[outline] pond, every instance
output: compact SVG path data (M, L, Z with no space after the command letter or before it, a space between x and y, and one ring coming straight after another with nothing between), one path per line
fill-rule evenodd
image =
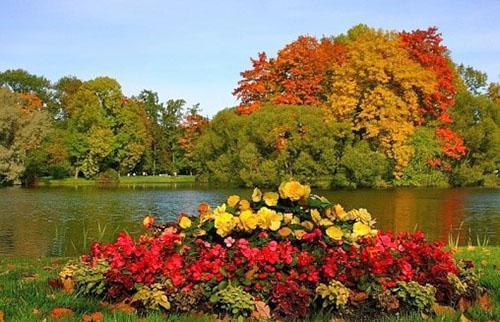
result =
M0 255L31 256L72 256L83 253L94 240L111 241L121 229L136 236L142 232L141 222L148 210L157 213L159 218L166 220L175 218L177 214L183 211L194 215L200 202L206 202L213 206L224 201L226 196L231 194L250 195L252 191L244 189L209 188L191 184L174 184L154 187L137 186L108 189L92 187L56 187L28 189L13 187L0 189ZM475 243L478 236L482 240L487 237L491 246L500 244L500 189L471 188L431 189L418 189L360 190L352 191L340 190L314 191L325 196L331 201L342 204L346 209L355 208L367 208L377 220L379 228L398 232L419 229L427 233L428 239L439 239L447 241L449 235L460 236L462 245L470 239Z

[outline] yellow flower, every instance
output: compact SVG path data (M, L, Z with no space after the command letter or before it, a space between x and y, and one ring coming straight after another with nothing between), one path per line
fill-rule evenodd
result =
M348 212L349 217L361 222L369 226L372 219L372 218L370 214L366 209L361 208L359 209L354 209Z
M252 201L255 202L260 202L262 198L262 192L259 190L261 189L255 188L252 194Z
M343 235L343 233L341 229L339 227L335 226L331 226L326 229L326 235L332 239L337 240L341 240Z
M308 221L304 221L300 224L308 231L312 231L313 227L314 229L314 224L312 222Z
M212 213L208 212L203 212L205 213L200 213L199 218L199 226L203 225L204 223L214 218L214 215Z
M182 229L186 229L191 227L192 223L191 219L187 216L182 214L179 220L179 225Z
M295 237L300 240L301 240L306 233L306 231L302 230L295 230L294 233Z
M228 235L236 225L237 221L234 220L234 216L232 214L225 212L221 213L215 214L215 218L214 225L217 230L217 234L218 234L222 237L224 237Z
M257 227L258 221L258 217L250 210L245 210L243 211L242 211L239 217L242 226L244 230L250 231L255 229Z
M331 220L324 218L325 219L321 219L319 222L319 225L322 226L329 226L333 225L333 222Z
M303 198L307 198L309 196L310 192L310 186L301 184L297 181L287 181L289 182L284 182L280 185L279 189L279 193L282 199L289 199L293 201L297 201Z
M227 203L229 207L235 208L238 203L240 200L240 196L236 195L232 195L228 198Z
M345 220L345 219L347 216L347 214L343 208L340 204L338 204L334 206L334 210L333 208L336 218L338 218L340 220Z
M250 204L248 200L244 199L242 199L239 204L240 206L240 210L242 211L250 209Z
M296 216L293 216L292 221L291 219L291 224L296 225L300 224L300 218Z
M275 211L265 207L262 207L258 212L257 214L259 218L259 226L263 229L269 229L275 231L279 229L281 225L281 221L283 220L283 215L281 214L276 213Z
M206 233L206 231L202 229L197 229L193 232L193 236L197 237L204 236Z
M358 236L364 236L371 233L371 229L370 226L367 225L360 222L356 222L353 226L353 233L357 235Z
M264 192L263 199L264 201L267 206L275 206L277 205L279 196L278 193L274 192L266 192L265 194Z
M319 224L319 223L321 220L322 219L320 213L317 209L311 209L310 213L311 215L311 217L314 222L314 223Z
M293 213L285 213L284 216L284 223L287 224L291 223L293 217Z
M334 214L331 208L326 208L324 211L324 215L328 218L334 220L335 218L334 219Z
M151 228L154 224L155 218L151 216L146 216L143 220L143 227L147 229Z

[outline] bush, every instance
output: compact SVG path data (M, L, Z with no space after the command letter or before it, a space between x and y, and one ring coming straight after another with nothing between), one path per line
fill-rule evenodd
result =
M347 147L341 159L340 163L346 170L347 178L357 186L368 187L372 187L378 185L382 185L383 179L387 178L389 166L388 161L382 153L372 151L366 141L360 141L351 147Z
M119 183L119 174L116 170L110 169L105 170L107 171L102 172L97 176L96 181L97 185L103 187L117 186Z

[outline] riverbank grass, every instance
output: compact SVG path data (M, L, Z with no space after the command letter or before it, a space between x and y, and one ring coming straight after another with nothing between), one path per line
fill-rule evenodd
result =
M52 287L48 281L56 278L62 267L68 260L64 258L22 258L0 257L0 308L6 321L40 321L44 319L48 321L53 321L54 309L59 308L69 309L71 315L58 321L86 321L95 321L90 319L90 314L98 312L99 317L102 312L102 321L138 321L141 317L141 321L165 321L165 316L154 314L142 317L130 312L125 308L117 306L111 306L98 300L64 293L61 289ZM499 272L500 258L500 247L469 247L458 249L455 255L458 258L472 259L482 272L480 284L490 290L494 306L491 310L485 310L477 305L469 309L464 316L472 321L498 321L500 317L500 276ZM180 316L176 315L168 317L167 321L216 321L211 316L186 315ZM398 321L402 322L415 321L421 321L422 317L416 313L403 316L386 318L379 320L389 322ZM462 313L456 312L447 315L439 316L433 321L463 321ZM317 316L311 321L328 321L329 317Z
M179 175L177 176L124 176L120 177L119 186L142 185L159 185L163 184L184 183L195 183L195 176L185 175ZM92 186L96 185L96 181L92 179L76 178L52 179L48 178L46 179L41 179L38 184L40 186L48 186L52 187L67 186Z

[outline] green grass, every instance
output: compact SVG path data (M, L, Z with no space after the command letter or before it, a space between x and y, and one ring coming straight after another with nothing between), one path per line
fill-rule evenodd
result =
M55 278L67 259L61 258L44 258L40 259L26 258L0 257L0 310L4 312L6 321L40 321L46 318L51 321L49 314L55 307L63 307L72 309L75 313L74 317L58 321L81 321L83 314L99 311L104 313L104 321L137 321L141 318L135 314L128 314L121 312L112 312L107 307L103 307L98 300L69 295L50 287L46 281L50 278ZM481 284L489 289L495 302L495 307L493 311L489 312L482 311L479 307L475 307L466 313L467 318L473 321L494 321L500 319L500 275L498 270L500 263L500 247L489 247L481 248L477 247L473 249L461 248L456 255L457 258L471 258L482 271ZM191 315L166 317L159 314L152 314L145 317L140 321L197 321L201 322L216 321L209 316L195 316ZM391 317L380 319L381 322L399 322L422 321L420 314L415 313L396 317ZM433 321L460 321L460 312L453 316L444 316L436 317ZM318 317L312 319L312 321L329 321L328 317Z
M119 186L139 185L156 185L176 183L195 183L195 176L185 175L180 175L178 176L172 176L168 177L164 176L124 176L120 177ZM64 186L91 186L96 185L95 180L90 180L82 178L66 178L62 179L41 179L38 186L49 186L53 187Z

